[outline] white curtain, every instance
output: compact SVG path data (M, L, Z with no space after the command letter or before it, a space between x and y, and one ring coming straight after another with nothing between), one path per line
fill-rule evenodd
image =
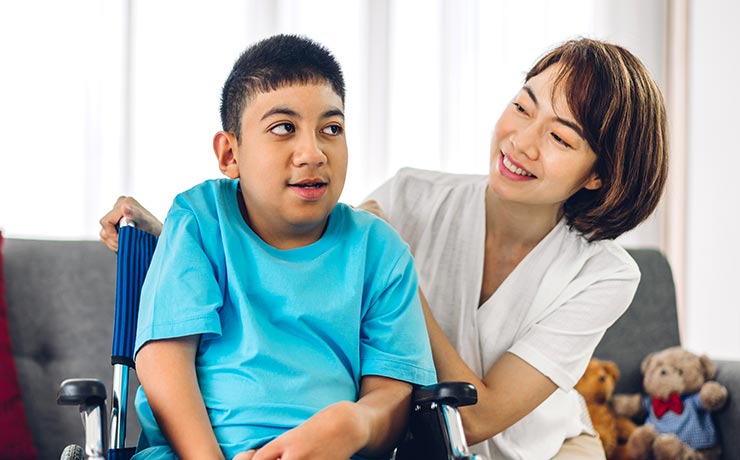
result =
M623 44L641 56L661 83L663 79L665 6L663 0L532 0L525 2L514 0L222 0L216 1L136 0L28 0L0 3L0 40L3 80L0 90L0 226L10 236L95 238L98 219L120 194L132 194L163 218L175 194L219 173L211 149L212 136L220 127L218 112L221 87L235 59L249 43L275 33L297 33L312 37L333 51L343 66L348 89L346 104L350 165L343 201L354 204L402 166L484 174L488 170L489 135L502 108L520 87L524 73L543 52L560 41L577 36L592 36ZM659 230L656 220L628 238L628 244L658 246Z

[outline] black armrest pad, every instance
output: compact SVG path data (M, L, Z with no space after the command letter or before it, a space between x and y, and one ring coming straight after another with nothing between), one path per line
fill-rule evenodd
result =
M477 403L477 390L472 384L465 382L442 382L435 384L421 387L416 389L413 394L412 400L414 404L421 404L435 402L454 407L472 405Z
M100 380L92 379L68 379L63 381L57 393L57 404L60 405L102 404L106 398L106 392L105 385Z

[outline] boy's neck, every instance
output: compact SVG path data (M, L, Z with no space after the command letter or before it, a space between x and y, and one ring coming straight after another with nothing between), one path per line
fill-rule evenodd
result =
M277 249L284 250L294 249L307 246L316 242L322 237L328 227L329 215L324 220L323 225L304 231L297 229L293 231L280 232L270 228L266 225L261 226L254 223L250 217L247 206L240 188L237 188L236 196L240 213L245 223L267 244Z

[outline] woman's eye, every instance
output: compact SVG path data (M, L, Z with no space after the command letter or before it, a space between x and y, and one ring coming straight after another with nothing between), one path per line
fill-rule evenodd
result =
M295 132L295 127L293 124L289 123L282 123L277 125L270 129L271 132L278 135L286 135Z
M567 148L571 148L571 145L569 144L562 138L555 133L551 133L551 135L555 141L559 143Z
M525 109L524 109L522 105L516 102L513 102L513 106L514 106L516 111L520 113L526 114L527 113Z
M342 133L343 129L341 126L337 125L329 125L321 130L322 133L327 134L332 136L336 136Z

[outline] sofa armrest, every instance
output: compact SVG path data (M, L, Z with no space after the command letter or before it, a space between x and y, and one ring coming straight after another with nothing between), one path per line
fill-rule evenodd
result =
M731 361L713 360L717 366L717 374L715 379L722 384L728 389L729 396L727 404L723 409L714 414L714 419L720 432L722 447L722 460L740 460L740 447L737 443L737 434L740 433L740 361Z

